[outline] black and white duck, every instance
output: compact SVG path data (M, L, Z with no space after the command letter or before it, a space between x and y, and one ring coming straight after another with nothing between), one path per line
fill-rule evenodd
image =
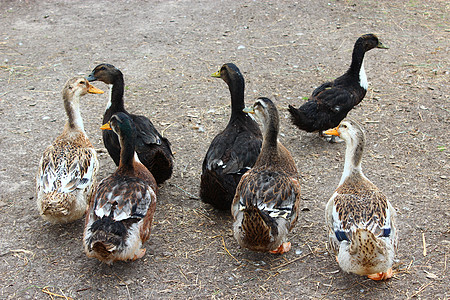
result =
M360 103L365 96L368 88L368 83L363 61L366 52L374 48L389 49L385 47L375 34L366 34L358 38L354 46L351 63L350 67L345 74L337 78L333 81L324 83L314 90L309 100L297 109L290 105L289 108L292 123L300 129L309 132L318 132L322 135L323 131L337 126L347 115L352 108ZM334 139L329 140L334 142Z
M110 91L109 100L103 118L103 123L108 122L114 113L122 112L130 116L136 127L137 132L136 143L136 150L138 157L142 164L148 168L155 178L159 185L171 177L173 169L173 156L168 139L162 136L147 117L128 113L125 109L124 104L124 80L122 72L111 64L101 64L95 67L87 79L90 81L101 81L110 86ZM105 130L103 133L103 142L108 152L116 165L119 165L120 157L120 144L117 135L111 131Z
M229 210L238 184L243 174L253 166L260 152L262 141L262 136L258 124L247 114L242 111L245 107L244 98L244 93L245 85L243 76L237 66L231 63L227 63L222 66L220 70L211 76L223 79L229 88L231 96L231 117L225 129L215 136L208 149L202 165L202 171L200 187L200 194L202 201L209 203L216 208L222 210Z

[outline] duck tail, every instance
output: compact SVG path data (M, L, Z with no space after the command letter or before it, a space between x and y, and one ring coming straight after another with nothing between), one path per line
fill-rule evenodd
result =
M294 107L290 105L289 105L288 109L291 116L291 122L300 129L303 130L307 130L308 127L310 127L309 123L311 122L306 116L303 111Z
M351 241L350 252L352 254L356 254L362 252L366 253L371 253L375 256L378 254L384 254L384 248L380 244L373 232L367 229L363 229L359 228L361 229L356 229L352 235Z
M249 205L244 209L244 213L242 223L242 227L247 237L253 237L258 239L258 241L251 241L252 243L257 244L269 244L271 237L271 229L277 230L275 225L274 229L271 225L273 221L270 216L259 210L257 206L253 205Z
M87 249L90 251L96 252L98 255L106 260L111 256L114 251L121 248L124 244L126 233L126 229L123 223L119 221L115 221L109 217L103 217L92 224L89 230L90 230L92 234L89 238L87 242Z
M73 207L76 200L76 196L70 193L66 193L62 194L55 191L45 194L45 199L40 204L40 210L42 215L47 216L64 217L69 215L70 211Z

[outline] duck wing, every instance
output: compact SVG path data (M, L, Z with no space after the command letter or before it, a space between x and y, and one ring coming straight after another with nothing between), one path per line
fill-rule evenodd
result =
M203 169L214 170L224 174L242 174L249 170L254 164L260 152L262 141L261 139L256 139L252 133L248 132L240 132L242 133L235 134L225 133L217 135L212 142L209 148L203 163Z
M137 135L136 144L136 148L144 147L150 144L161 145L162 141L161 136L152 123L147 117L135 115L131 115L131 116L136 127Z
M317 109L320 111L324 111L338 115L345 113L345 116L356 104L356 95L344 88L338 87L327 87L322 90L318 92L314 98L314 100L317 104Z
M273 219L279 218L283 218L289 221L288 224L292 227L298 216L298 209L300 201L300 185L298 180L281 171L264 170L260 171L252 170L243 176L239 185L237 196L239 196L239 211L251 206L256 206L264 214Z
M135 177L119 176L112 175L101 182L98 187L95 196L93 209L97 218L109 217L116 221L121 221L127 219L140 219L145 217L150 206L154 202L156 202L156 194L147 182Z
M353 233L358 229L365 229L370 231L377 237L388 237L395 236L395 228L394 219L396 214L394 209L385 196L375 185L366 183L364 188L359 189L344 182L336 191L327 205L326 212L326 217L329 229L334 242L333 248L338 249L338 244L344 240L351 241Z
M52 145L47 148L41 159L37 183L44 193L48 193L54 191L61 193L67 193L72 192L76 189L84 189L92 184L98 165L96 153L93 148L83 148L75 147L70 143L64 144Z

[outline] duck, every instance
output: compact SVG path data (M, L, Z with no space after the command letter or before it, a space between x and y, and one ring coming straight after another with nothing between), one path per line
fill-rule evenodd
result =
M298 218L300 200L300 186L298 172L294 161L288 149L283 146L278 140L279 126L279 116L276 106L270 99L262 97L257 100L253 106L245 109L247 113L255 114L256 118L262 123L263 139L262 149L254 166L242 176L232 203L231 212L234 219L233 228L234 236L240 246L256 252L266 252L282 254L290 250L291 244L287 239L288 234L294 227Z
M392 268L397 249L398 238L396 230L396 211L386 197L363 173L361 165L363 151L365 144L365 134L360 124L353 120L348 119L341 122L337 128L327 130L324 134L338 136L344 140L346 147L344 169L338 186L326 205L325 214L326 226L328 230L328 240L331 252L335 254L339 265L343 271L365 276L374 280L385 280L392 277L393 273Z
M219 210L229 211L235 194L236 188L243 174L253 166L257 159L261 149L262 141L262 133L257 123L247 114L242 111L245 107L244 97L245 83L244 78L238 67L232 63L226 63L216 72L211 77L220 78L228 85L231 97L231 115L228 123L224 130L217 134L212 141L203 160L200 187L200 197L204 203L208 203Z
M288 108L291 118L292 123L301 130L308 132L318 132L323 137L323 131L337 126L346 117L350 110L361 102L365 96L368 88L368 83L363 61L366 52L374 48L385 49L389 49L378 38L375 34L366 34L359 37L354 45L350 67L343 75L330 82L325 82L314 90L309 100L297 109L290 104ZM329 138L329 142L338 142L334 136Z
M38 211L44 220L56 224L68 223L80 219L85 213L89 197L95 185L99 165L96 152L85 131L80 111L80 98L88 93L99 94L104 92L93 86L84 77L74 77L67 81L62 91L64 106L68 119L61 134L45 150L40 159L38 171L36 178L36 195Z
M136 145L136 151L139 159L149 170L155 178L158 184L161 184L171 177L173 170L173 155L169 140L161 135L147 117L128 113L124 106L124 82L123 73L117 68L110 64L103 63L96 66L87 78L90 82L95 81L101 81L110 86L109 99L103 117L103 123L107 123L114 113L122 112L130 116L137 130ZM120 160L120 144L117 136L113 131L103 130L103 142L109 154L118 167Z
M86 215L83 242L85 252L88 257L96 258L107 264L111 264L116 261L136 260L143 257L146 251L142 246L150 237L151 227L157 200L156 196L158 187L155 179L151 173L139 160L135 151L137 131L134 121L128 114L120 112L113 115L110 120L101 127L102 130L110 130L119 136L121 149L119 166L115 172L101 181L96 188L90 200L90 204Z

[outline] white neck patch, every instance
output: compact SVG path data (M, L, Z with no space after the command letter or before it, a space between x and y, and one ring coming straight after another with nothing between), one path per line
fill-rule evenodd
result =
M107 85L109 86L109 98L106 106L106 110L109 109L112 103L112 91L113 85L111 84Z
M137 153L135 151L134 153L134 160L137 162L141 163L141 161L140 161Z
M360 86L366 90L368 89L368 83L366 73L364 67L364 62L362 62L359 74L360 84Z

